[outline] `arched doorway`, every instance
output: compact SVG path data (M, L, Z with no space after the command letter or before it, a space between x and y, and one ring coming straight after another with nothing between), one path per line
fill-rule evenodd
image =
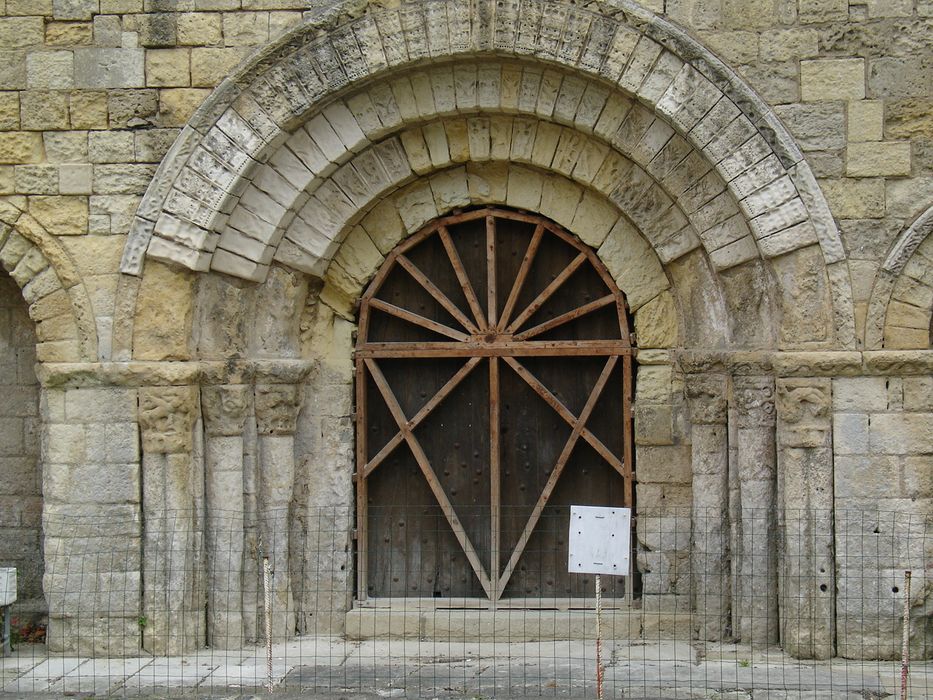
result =
M36 358L36 330L20 291L13 279L0 269L0 393L4 397L0 404L0 567L15 567L17 571L17 602L14 607L14 615L20 632L42 621L48 609L43 593L42 582L44 566L42 550L42 477L39 459L39 388L34 369Z
M567 575L566 512L570 504L632 505L631 392L632 350L624 297L597 256L572 235L544 217L498 208L482 208L436 219L390 253L362 298L356 357L357 443L358 597L558 599L591 595L584 580ZM607 595L622 596L624 579L607 584Z

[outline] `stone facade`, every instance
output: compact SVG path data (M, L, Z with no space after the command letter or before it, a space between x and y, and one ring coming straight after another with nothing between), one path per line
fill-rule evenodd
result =
M342 631L350 599L354 453L352 356L356 303L395 245L439 215L491 203L541 213L577 235L597 252L627 298L638 346L634 415L638 552L644 611L696 612L683 636L781 644L797 657L896 656L903 595L896 584L899 567L913 566L916 653L931 654L931 589L921 570L932 554L908 535L931 528L933 243L930 40L933 9L928 2L650 0L571 4L562 0L351 2L290 0L6 2L0 25L0 263L9 275L0 291L0 386L23 397L22 407L0 410L3 441L0 500L15 495L19 510L3 507L0 529L34 542L44 513L44 587L53 647L115 653L237 646L260 636L259 575L265 555L275 568L273 634ZM73 574L102 551L74 545L83 526L94 543L122 554L77 585ZM0 566L15 562L36 595L43 559L0 550ZM320 506L337 507L329 523L309 516ZM35 357L42 401L28 370Z

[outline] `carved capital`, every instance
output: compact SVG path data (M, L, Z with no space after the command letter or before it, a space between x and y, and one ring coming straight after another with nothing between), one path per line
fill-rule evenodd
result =
M751 376L736 376L733 380L733 393L735 400L738 424L740 428L771 427L775 426L775 383L773 377Z
M300 409L302 396L301 386L293 384L256 384L255 389L255 410L259 435L291 435L295 433L298 414Z
M165 387L148 387L139 389L139 423L142 435L143 452L165 454L186 453L192 450L192 430L197 417L197 386L167 386Z
M688 404L691 422L695 424L725 424L727 417L727 385L725 376L718 374L706 374L702 375L686 375L685 390Z
M201 394L205 428L208 435L217 436L237 436L242 434L249 401L248 391L249 387L245 385L202 386Z
M782 445L801 447L820 447L828 445L831 426L831 379L808 378L806 379L780 379L777 385L779 428L779 439Z

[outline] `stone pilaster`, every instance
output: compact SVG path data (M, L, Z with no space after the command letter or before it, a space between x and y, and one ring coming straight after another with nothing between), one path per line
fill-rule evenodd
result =
M834 570L833 464L831 426L831 380L820 378L796 378L778 380L778 469L782 487L783 545L781 568L781 632L784 649L798 658L826 659L833 656L835 651L834 624L835 591Z
M736 569L739 575L736 581L738 606L733 612L735 631L744 643L771 644L778 642L777 544L775 536L776 476L774 378L759 376L736 376L733 381L733 393L736 405L737 467L741 508L741 546Z
M193 386L143 387L139 393L139 423L142 434L142 481L144 524L143 545L143 647L153 654L179 654L203 644L203 607L198 590L200 577L196 523L194 471L192 463L193 428L198 416L197 388Z
M714 641L729 637L731 626L730 618L731 596L729 554L728 485L727 378L722 374L689 375L685 384L692 430L692 531L693 545L691 559L695 614L694 632L698 639Z
M206 472L205 476L206 506L208 620L207 641L214 648L239 648L245 643L242 613L244 530L244 499L243 430L250 398L248 385L203 386L201 393L205 432Z
M269 558L273 571L272 629L274 639L281 640L295 634L296 614L290 582L291 574L289 566L289 512L292 500L295 473L294 450L294 439L298 414L301 404L301 386L294 384L256 384L255 389L255 408L259 448L258 461L259 485L259 515L263 555Z

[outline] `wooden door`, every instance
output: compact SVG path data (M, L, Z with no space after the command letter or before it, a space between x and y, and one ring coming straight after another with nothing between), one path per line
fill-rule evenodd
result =
M507 210L488 208L438 219L391 252L362 298L356 354L358 597L511 598L565 598L591 595L590 586L566 573L569 504L632 505L631 377L632 355L624 297L592 250L548 219ZM606 593L622 596L622 579L616 579Z

